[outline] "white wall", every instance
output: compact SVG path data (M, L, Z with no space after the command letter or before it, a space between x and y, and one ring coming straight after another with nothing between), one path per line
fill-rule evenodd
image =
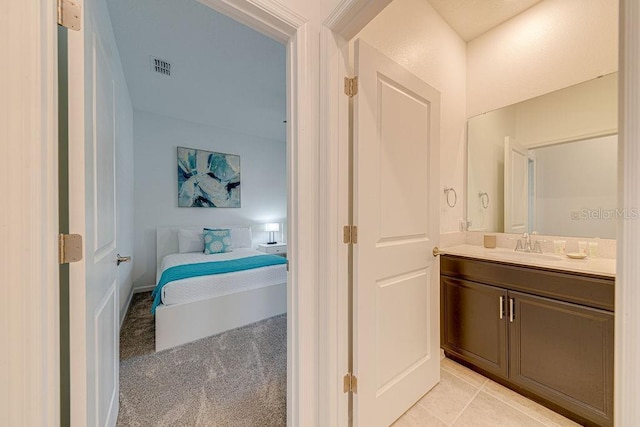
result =
M618 70L618 2L614 0L554 0L541 2L514 18L468 43L467 106L468 117L528 99Z
M617 135L544 147L533 150L536 161L536 230L543 234L609 238L616 238L616 216L612 214L617 206ZM578 217L572 217L571 212L578 213Z
M441 109L440 188L454 187L458 195L458 201L455 208L450 208L445 204L444 193L441 194L441 232L459 231L459 219L464 218L465 170L466 154L465 150L466 60L466 44L427 2L422 0L396 0L387 7L355 37L362 39L413 73L441 92Z
M135 199L135 261L134 276L136 288L154 285L156 270L156 227L161 226L200 225L227 225L260 224L267 222L282 222L286 216L286 145L284 141L274 141L241 134L224 129L207 126L136 110L134 114L134 130L135 140L134 149L135 177L133 184ZM177 208L177 146L234 154L241 156L241 208ZM259 234L257 226L254 238L266 237Z

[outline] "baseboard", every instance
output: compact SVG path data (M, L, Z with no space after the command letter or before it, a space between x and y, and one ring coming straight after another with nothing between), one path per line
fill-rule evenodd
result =
M131 304L132 299L134 292L135 294L135 290L136 289L132 288L128 296L127 301L125 305L125 309L123 311L120 315L120 327L121 329L125 319Z
M137 293L148 292L152 291L155 287L155 285L147 285L149 286L134 287L133 289L133 293Z

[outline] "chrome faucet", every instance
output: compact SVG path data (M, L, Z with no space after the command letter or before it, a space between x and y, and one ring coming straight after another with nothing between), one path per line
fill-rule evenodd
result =
M533 246L532 243L531 234L524 232L522 238L517 240L515 251L529 252L538 253L543 253L540 245L541 241L537 240L533 241ZM532 235L536 235L537 233L533 231Z
M530 252L531 252L531 243L530 236L527 232L523 233L522 238L517 240L515 251Z

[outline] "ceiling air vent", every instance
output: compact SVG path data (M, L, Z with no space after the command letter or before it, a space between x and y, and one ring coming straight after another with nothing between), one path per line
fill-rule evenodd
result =
M165 60L155 57L151 57L151 63L152 71L154 71L161 74L166 76L170 76L171 74L171 63Z

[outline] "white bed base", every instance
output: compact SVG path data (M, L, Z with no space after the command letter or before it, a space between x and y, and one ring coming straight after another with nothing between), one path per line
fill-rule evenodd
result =
M287 312L287 282L254 289L185 303L166 306L162 304L157 307L155 316L156 352L236 328ZM177 252L177 229L186 227L159 227L157 231L157 250L158 262L166 255Z
M286 313L287 309L287 283L282 283L274 285L192 302L167 306L159 305L156 310L155 320L156 330L156 352L183 344L278 315Z

